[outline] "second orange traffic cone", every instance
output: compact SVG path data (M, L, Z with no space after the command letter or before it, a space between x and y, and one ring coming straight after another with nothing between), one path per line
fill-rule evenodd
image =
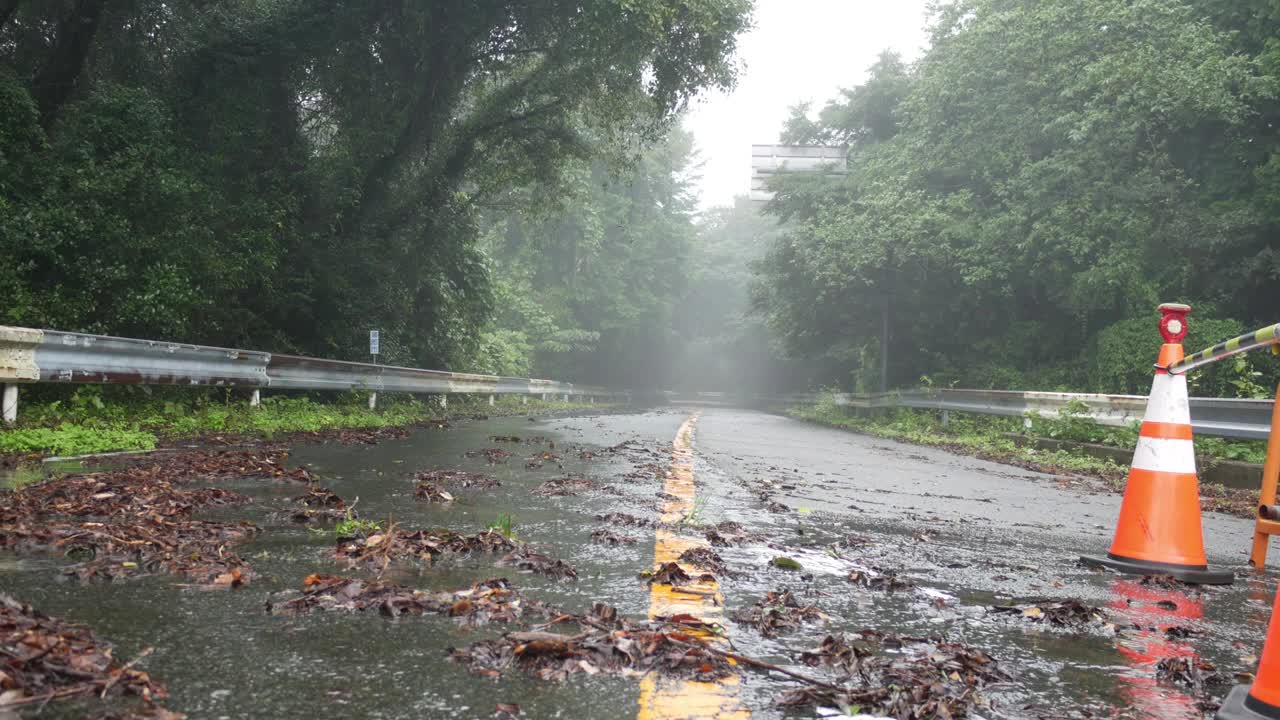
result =
M1105 558L1082 557L1086 563L1104 566L1129 574L1168 574L1191 584L1230 584L1234 578L1231 572L1209 571L1204 549L1193 439L1185 375L1171 375L1166 368L1185 357L1181 342L1187 331L1186 315L1191 311L1187 305L1165 304L1158 308L1162 314L1160 328L1164 340L1133 459L1112 545Z
M1257 674L1252 686L1239 685L1233 688L1215 716L1215 720L1280 720L1280 637L1280 628L1277 624L1277 613L1280 609L1280 591L1275 601Z

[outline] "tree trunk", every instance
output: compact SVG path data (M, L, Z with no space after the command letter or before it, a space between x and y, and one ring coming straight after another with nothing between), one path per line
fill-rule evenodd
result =
M59 21L52 53L38 72L33 82L33 94L40 110L42 127L48 131L57 118L60 111L73 92L82 73L105 8L106 0L76 0L73 9Z

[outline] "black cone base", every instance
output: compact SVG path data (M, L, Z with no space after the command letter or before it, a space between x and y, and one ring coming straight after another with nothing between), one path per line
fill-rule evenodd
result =
M1249 696L1249 686L1237 685L1230 692L1215 716L1215 720L1275 720L1280 719L1280 708L1276 708Z
M1106 567L1125 574L1144 575L1169 575L1183 582L1190 584L1223 585L1234 583L1234 574L1229 571L1212 571L1205 568L1150 562L1110 556L1104 557L1086 557L1080 557L1081 562L1094 567Z

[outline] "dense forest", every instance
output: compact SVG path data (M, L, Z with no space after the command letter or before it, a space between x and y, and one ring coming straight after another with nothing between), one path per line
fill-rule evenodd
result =
M663 259L669 245L687 248L691 227L686 200L663 162L681 162L687 150L662 151L679 113L698 91L732 84L735 39L748 22L749 0L433 0L200 0L0 0L0 288L3 323L361 359L368 329L382 329L384 360L416 366L517 371L530 368L536 354L591 347L623 354L653 328L628 319L672 304L660 275L680 254ZM527 282L545 277L562 282L564 301L544 292L531 299ZM573 246L546 229L578 222ZM625 279L610 273L628 254L639 261ZM520 267L501 273L486 248ZM536 321L515 331L502 322Z
M782 136L785 143L848 145L848 176L838 182L786 177L770 209L791 228L762 261L753 301L789 353L821 362L815 382L875 390L884 326L888 327L888 385L934 384L1023 389L1084 389L1143 392L1157 344L1154 307L1161 301L1183 301L1194 306L1188 345L1200 347L1280 320L1280 29L1280 3L1269 0L958 0L937 7L927 51L913 64L886 52L864 80L818 111L797 107ZM1276 377L1274 357L1244 359L1203 377L1198 392L1231 394L1267 393L1265 376Z
M1275 0L951 0L933 8L928 46L911 62L889 52L824 107L797 106L779 138L785 143L843 145L849 149L845 178L783 177L773 201L696 211L697 152L679 117L698 94L734 84L736 38L750 25L750 0L398 0L0 0L0 323L363 359L367 329L382 329L384 360L400 364L630 386L722 390L877 389L884 357L888 384L1141 392L1158 342L1153 309L1162 300L1193 304L1191 346L1201 346L1280 320L1280 3ZM1255 356L1204 374L1196 392L1230 395L1264 394L1280 362Z

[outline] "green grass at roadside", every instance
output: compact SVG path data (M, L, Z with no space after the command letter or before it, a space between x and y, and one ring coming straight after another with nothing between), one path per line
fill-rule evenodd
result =
M153 398L105 400L97 393L74 394L70 400L24 405L18 427L0 430L0 454L26 454L73 455L104 452L152 449L164 441L212 434L245 435L270 439L290 433L345 429L369 429L409 425L427 419L445 419L477 414L505 415L542 414L608 407L584 402L545 401L532 397L523 405L519 396L499 396L491 407L486 396L450 396L447 409L441 409L436 398L424 399L406 395L380 397L377 409L367 408L367 394L352 392L337 396L332 400L319 401L306 397L264 396L260 407L250 407L244 397L215 399L209 394L196 394L188 399Z
M857 416L825 396L817 405L789 408L786 414L797 418L877 436L919 444L950 448L997 460L1059 468L1113 479L1121 476L1128 468L1109 459L1100 459L1078 450L1043 450L1017 441L1012 435L1048 438L1079 443L1089 443L1132 449L1137 439L1137 426L1117 428L1102 426L1081 415L1084 408L1070 408L1060 417L1032 417L1030 429L1023 427L1023 419L952 412L948 426L944 427L937 414L931 411L903 409L874 417ZM1261 462L1265 455L1265 443L1197 437L1196 442L1197 453L1207 458Z
M1020 423L1004 418L952 414L948 427L943 427L936 415L926 411L896 410L879 417L856 416L830 398L824 398L817 405L789 408L786 413L793 417L875 436L956 450L994 460L1060 468L1107 477L1120 476L1125 469L1113 462L1063 450L1049 451L1022 446L1005 434L1019 427Z

